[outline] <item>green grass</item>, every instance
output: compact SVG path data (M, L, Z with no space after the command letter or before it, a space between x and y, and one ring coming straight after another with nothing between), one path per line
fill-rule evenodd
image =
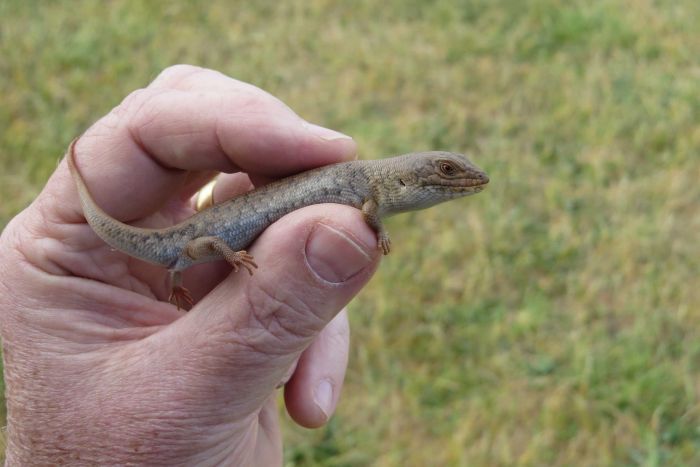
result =
M469 151L492 179L489 189L476 197L389 220L395 249L371 284L351 306L353 336L350 372L338 413L326 430L307 431L286 423L286 458L289 465L360 466L437 465L700 465L700 198L700 4L695 0L508 1L499 0L352 2L183 2L168 5L155 2L19 2L0 2L0 227L36 196L70 139L169 64L184 62L210 67L271 91L307 119L354 135L365 158L422 149Z

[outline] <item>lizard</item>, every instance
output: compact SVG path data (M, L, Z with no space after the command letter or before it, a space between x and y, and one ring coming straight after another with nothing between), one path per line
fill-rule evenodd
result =
M209 207L170 227L155 229L136 227L123 223L112 217L96 204L76 163L75 148L77 137L70 145L66 157L70 172L76 184L84 217L96 234L113 248L133 257L167 268L170 273L170 302L180 308L182 304L193 305L191 294L182 284L181 272L194 264L225 259L236 273L242 267L252 275L257 266L254 259L245 249L271 224L286 214L309 205L324 203L337 203L351 206L361 210L364 220L377 234L377 248L387 255L391 247L390 237L381 219L393 214L427 208L442 202L481 192L489 181L488 175L462 154L440 151L416 152L378 160L355 160L327 165L281 179Z

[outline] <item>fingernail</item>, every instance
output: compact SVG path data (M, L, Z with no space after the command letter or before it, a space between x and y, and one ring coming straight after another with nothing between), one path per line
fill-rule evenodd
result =
M333 395L333 389L331 383L327 379L323 379L316 388L314 392L314 402L317 406L323 413L326 419L328 419L329 415L332 411Z
M306 249L307 262L313 271L322 279L328 282L335 283L344 282L368 266L372 260L372 256L367 246L376 243L376 238L369 238L370 229L363 229L362 233L366 238L355 239L349 234L326 224L318 223L307 240Z
M352 140L351 137L339 132L308 122L303 122L303 125L313 134L324 140L329 141L333 141L343 139Z

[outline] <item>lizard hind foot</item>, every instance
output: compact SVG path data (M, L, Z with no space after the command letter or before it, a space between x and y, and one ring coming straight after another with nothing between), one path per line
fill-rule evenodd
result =
M239 250L241 251L231 252L225 256L226 261L232 266L235 272L239 271L239 267L245 268L252 277L254 270L258 268L258 266L255 262L253 256L249 254L244 250Z
M244 250L236 251L231 248L220 238L213 236L201 237L191 240L186 247L186 253L189 258L193 260L197 260L203 257L211 257L214 252L214 258L223 258L231 265L236 273L242 267L246 269L251 276L257 267L253 257Z
M192 308L194 302L190 293L188 289L180 285L172 286L172 289L168 301L177 307L178 310L186 308L182 305L187 305L187 309Z

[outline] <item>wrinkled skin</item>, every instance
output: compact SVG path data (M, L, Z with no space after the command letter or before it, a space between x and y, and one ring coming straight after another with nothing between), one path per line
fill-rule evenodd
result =
M196 266L185 272L185 284L192 292L196 304L188 314L167 303L166 271L110 249L85 223L72 179L63 160L37 199L8 225L0 238L0 330L3 341L8 410L7 453L8 465L69 463L173 465L281 465L282 443L276 405L276 389L283 381L286 410L297 423L307 427L321 427L336 408L347 363L349 332L343 307L369 279L377 264L376 236L355 209L337 205L315 205L292 213L268 228L250 249L260 267L254 275L232 273L224 262ZM352 138L305 122L279 100L257 88L210 70L178 65L165 70L147 88L136 91L86 131L76 146L77 161L98 204L114 217L136 225L163 228L193 214L192 196L214 171L228 172L216 185L215 200L222 200L265 181L310 168L353 158L356 148Z

